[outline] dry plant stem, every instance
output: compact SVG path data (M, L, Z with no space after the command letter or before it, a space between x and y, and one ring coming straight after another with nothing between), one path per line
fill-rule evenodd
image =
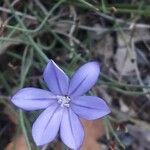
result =
M92 27L84 25L79 24L78 27L79 28L85 30L87 30L95 32L100 32L101 34L104 33L112 31L116 31L120 30L116 27L111 28L99 27ZM57 22L54 23L57 24L61 23L62 25L62 23L65 24L74 24L74 22L73 21L65 20L60 20ZM133 25L135 26L131 28L129 27L123 27L120 29L125 30L130 30L128 31L133 30L133 28L136 28L136 24ZM150 38L146 37L143 37L144 40L148 40ZM149 27L146 28L149 29L150 29L150 25ZM136 41L139 41L139 39L136 39Z
M112 21L114 21L118 23L122 23L120 24L124 23L128 25L129 26L129 30L130 28L132 31L133 27L140 28L148 28L149 30L150 26L149 24L145 24L139 23L138 24L134 22L124 21L124 20L113 17L99 11L101 10L90 3L85 1L86 0L78 0L87 6L91 8L92 8L92 11L93 9L96 13L102 17Z
M141 28L145 28L150 29L150 25L149 24L145 24L132 22L125 21L121 19L116 18L103 13L97 12L96 13L102 17L112 21L114 21L121 24L122 23L124 23L128 25L130 27L127 27L131 30L134 28L132 27Z
M70 5L70 12L72 17L73 15L73 20L74 22L70 30L69 36L72 37L74 32L76 28L76 24L77 16L75 9L73 5ZM71 47L71 51L75 51L74 46L74 40L73 42L72 38L70 38L69 41Z
M144 127L144 129L150 130L150 125L147 123L143 121L133 118L129 115L126 113L124 113L116 109L112 108L111 107L112 112L117 116L120 118L125 118L125 121L127 121L127 120L132 122L133 123L134 123L139 126L142 127ZM117 123L120 122L118 119L117 120L113 120L114 121ZM111 121L112 119L110 117Z
M49 14L48 13L48 11L46 9L39 0L34 0L35 4L42 10L45 15Z
M139 82L140 86L144 86L144 84L141 78L141 77L138 67L137 62L137 58L135 50L135 47L134 42L135 44L134 37L132 40L132 38L128 41L127 41L123 31L120 29L120 26L119 26L120 32L125 43L127 48L129 57L133 59L135 62L134 61L135 65L135 70L137 77L137 78ZM150 91L145 88L143 88L143 93L145 93L148 99L150 99L150 95L148 94L149 92Z
M37 20L36 17L26 14L23 13L18 11L15 11L16 15L23 17L28 19ZM11 10L7 8L0 7L0 11L5 12L11 14L12 14Z
M71 39L73 39L71 40L75 42L73 43L75 43L85 50L87 52L91 51L90 50L86 48L86 46L81 43L76 37L72 36L71 36L68 34L64 32L62 32L58 30L52 30L55 32L59 34L61 34Z
M99 28L101 27L92 27L84 25L78 24L77 27L84 30L89 30L90 31L104 33L110 31L118 31L118 29L116 28L111 28L113 29L103 27ZM59 21L54 23L58 24L60 23L63 24L61 23L65 24L69 24L73 25L75 23L73 21L67 20L59 20ZM123 30L128 30L128 28L124 27Z
M21 0L14 0L12 4L10 5L13 6Z
M133 57L135 61L135 69L139 83L141 86L144 86L144 84L141 78L140 72L137 64L137 59L135 50L134 41L132 38L131 43L131 50L133 51L132 55L133 53ZM143 92L146 93L149 91L145 88L143 88ZM150 95L148 94L146 94L147 98L150 99Z
M41 150L47 150L47 149L49 145L48 143L46 146L45 144Z
M141 86L144 86L144 84L141 78L140 72L137 64L137 59L135 49L134 41L132 40L130 41L132 42L131 45L132 43L131 47L132 51L134 51L133 55L134 54L135 54L134 59L135 57L135 69L139 83ZM145 106L150 102L150 97L149 90L148 89L143 87L142 89L144 94L145 93L146 98L147 96L148 101L143 104L138 111L138 114L142 111Z

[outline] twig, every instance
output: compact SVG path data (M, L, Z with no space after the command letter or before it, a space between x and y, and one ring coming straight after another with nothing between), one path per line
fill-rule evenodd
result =
M75 10L74 6L70 5L70 12L72 17L73 15L73 22L75 23L73 23L69 33L69 37L72 37L77 25L76 24L77 15ZM71 51L75 51L74 48L74 40L73 42L72 38L70 38L69 41L71 47Z
M26 14L23 13L18 11L15 11L16 15L29 19L33 20L37 20L36 17ZM5 12L11 14L12 14L11 10L6 8L0 7L0 11Z

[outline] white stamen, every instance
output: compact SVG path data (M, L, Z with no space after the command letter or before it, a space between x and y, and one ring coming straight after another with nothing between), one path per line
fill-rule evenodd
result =
M69 107L70 106L69 102L70 104L70 98L67 96L57 96L58 102L62 108L63 107L66 106L64 107Z

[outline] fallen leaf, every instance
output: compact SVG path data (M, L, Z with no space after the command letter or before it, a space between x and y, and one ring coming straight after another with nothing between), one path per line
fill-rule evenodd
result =
M85 132L85 136L83 144L81 148L81 150L100 150L101 148L100 144L96 141L104 134L105 129L104 131L104 127L102 121L99 119L93 121L85 120L82 119L81 121L84 127Z
M118 34L118 48L114 57L115 63L116 68L120 75L124 75L122 76L128 75L133 72L134 72L136 67L136 63L135 62L136 58L134 43L132 43L133 41L131 43L130 36L128 34L124 34L124 38L122 38L122 36Z
M15 138L14 139L10 144L9 143L5 150L14 150L15 147L15 150L28 150L27 146L26 141L23 135L20 135Z

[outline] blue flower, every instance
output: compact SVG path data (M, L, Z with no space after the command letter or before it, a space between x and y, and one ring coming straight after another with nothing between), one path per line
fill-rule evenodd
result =
M35 142L38 146L46 144L54 140L59 132L61 140L70 148L75 150L79 149L83 141L84 137L84 130L79 118L83 118L88 120L92 120L100 118L110 113L110 110L105 101L98 97L94 96L89 96L83 95L88 91L89 91L96 82L98 78L100 72L100 68L98 62L90 62L80 67L70 79L68 77L55 63L54 61L50 60L45 69L43 76L46 83L50 91L36 88L28 87L30 88L24 88L18 91L12 98L12 102L17 106L25 110L32 111L32 110L45 109L33 124L32 131L33 138Z

